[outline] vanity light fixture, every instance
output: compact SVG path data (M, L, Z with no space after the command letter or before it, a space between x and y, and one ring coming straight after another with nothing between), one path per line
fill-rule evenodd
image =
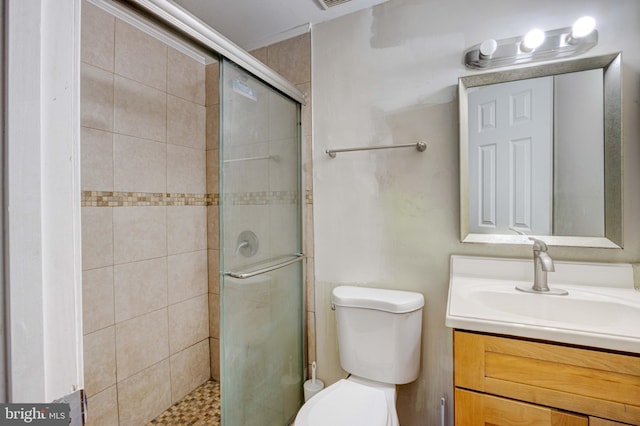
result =
M538 29L531 30L524 36L520 36L499 40L489 39L465 51L464 56L465 65L472 69L486 69L568 57L581 54L596 46L598 41L598 33L595 27L595 20L591 17L586 16L579 19L570 27L546 31Z

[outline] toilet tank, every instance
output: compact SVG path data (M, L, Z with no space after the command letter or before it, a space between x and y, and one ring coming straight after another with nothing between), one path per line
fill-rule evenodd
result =
M420 364L422 317L424 302L423 294L405 291L348 286L340 286L333 289L331 301L336 314L340 360L342 368L353 375L380 382L392 384L404 384L414 381L418 376Z

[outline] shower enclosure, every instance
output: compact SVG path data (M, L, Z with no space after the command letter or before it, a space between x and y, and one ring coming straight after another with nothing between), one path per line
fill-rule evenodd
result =
M303 360L303 290L301 220L300 143L300 104L265 84L228 60L222 60L220 79L220 161L219 165L220 259L220 294L222 421L224 425L285 425L294 417L302 402Z

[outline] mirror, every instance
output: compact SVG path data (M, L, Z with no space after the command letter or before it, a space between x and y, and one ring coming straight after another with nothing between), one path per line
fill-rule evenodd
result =
M540 237L549 245L621 248L623 243L622 216L621 57L620 53L468 76L459 78L461 237L462 242L525 244L529 242L517 232Z

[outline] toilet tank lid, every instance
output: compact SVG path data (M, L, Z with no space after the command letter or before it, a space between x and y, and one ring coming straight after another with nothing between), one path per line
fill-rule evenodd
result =
M424 296L420 293L407 291L383 289L349 286L340 286L333 289L331 301L333 305L343 307L361 308L377 310L393 313L407 313L421 309L424 305Z

